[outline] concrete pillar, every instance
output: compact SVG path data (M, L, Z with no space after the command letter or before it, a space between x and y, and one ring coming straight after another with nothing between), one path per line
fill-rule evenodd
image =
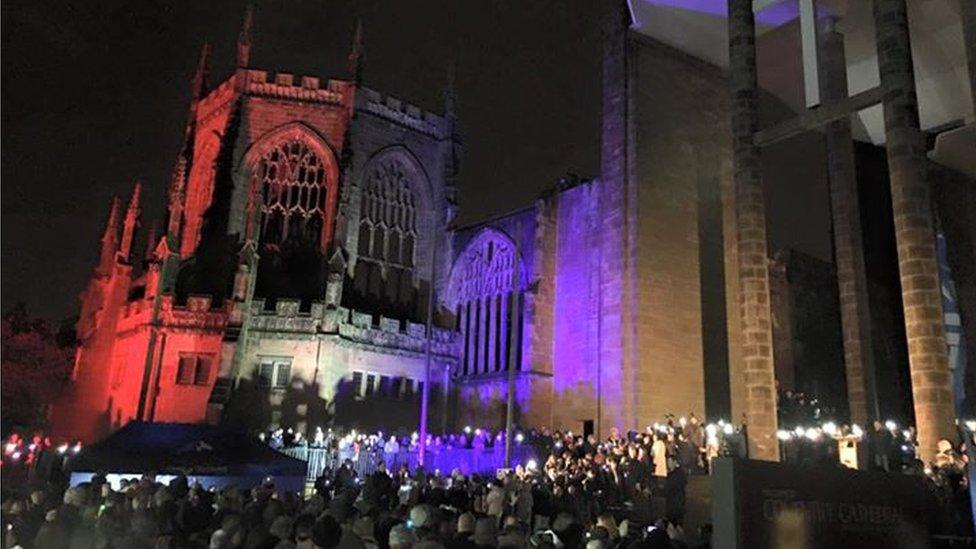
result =
M851 421L865 427L879 415L876 395L867 288L859 208L855 160L850 117L846 117L825 125L825 132L834 250L840 301L848 401ZM826 19L821 27L820 52L821 95L827 104L845 99L848 93L843 35L834 29L834 19Z
M927 179L925 142L920 129L905 0L875 0L874 11L880 79L884 95L884 110L886 149L893 207L895 231L916 422L921 457L926 464L934 458L940 438L955 440L953 396L944 329L929 183Z
M729 20L731 110L737 243L740 317L742 326L741 348L746 396L745 410L750 458L774 461L779 460L779 449L776 434L778 424L771 323L766 231L759 150L753 139L758 127L758 93L753 0L729 0Z

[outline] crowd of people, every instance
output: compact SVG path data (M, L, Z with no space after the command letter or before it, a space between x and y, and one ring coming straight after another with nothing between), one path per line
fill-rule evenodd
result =
M181 476L164 485L147 476L112 486L103 474L75 487L47 482L16 493L5 489L2 507L6 547L45 548L105 547L110 548L143 547L410 549L487 549L492 548L593 549L709 547L710 526L686 532L686 486L692 476L708 473L712 459L719 455L746 454L747 432L728 423L705 424L691 414L686 418L670 417L639 432L612 431L605 438L569 432L519 431L520 444L533 445L539 457L493 474L481 475L387 466L381 458L368 474L356 470L350 452L381 453L418 446L418 434L394 435L328 432L304 438L286 430L266 435L268 443L283 448L299 445L344 448L348 455L316 478L314 488L300 494L276 489L273 477L253 488L207 489ZM965 453L949 444L934 462L917 473L926 476L947 509L960 515L945 519L966 522L968 499ZM893 446L912 446L914 430L878 423L861 435L872 467L909 473L916 472L895 460ZM504 445L504 433L468 428L457 434L431 438L427 444L473 449ZM851 428L824 425L793 431L790 442L820 446L829 457L830 439L853 435Z
M537 444L545 459L533 460L495 475L464 475L458 470L447 473L402 467L391 472L381 459L371 474L358 475L350 458L319 476L310 494L276 491L273 478L249 491L235 487L210 491L179 476L164 486L148 476L112 487L103 474L72 488L47 484L19 494L5 494L2 508L7 547L278 547L349 547L369 549L529 547L607 549L619 547L685 547L708 539L707 532L685 533L682 526L684 486L688 475L705 472L710 455L701 450L714 445L713 456L724 451L718 440L734 439L735 429L703 426L693 415L687 420L670 419L641 433L612 433L604 439L566 432L526 431L521 438L525 444ZM466 448L498 445L505 437L486 430L468 429L443 439ZM382 451L390 439L376 434L368 451Z
M259 438L278 450L300 447L321 448L333 451L341 459L349 458L355 461L362 455L393 455L403 452L418 452L420 444L420 433L365 433L354 430L341 432L317 427L312 436L305 437L298 430L280 428L259 434ZM659 440L658 453L669 439L674 446L687 440L707 461L718 455L746 455L746 441L743 429L721 420L713 424L704 424L692 413L686 418L667 415L662 422L648 426L644 433L630 432L627 436ZM536 450L535 455L544 457L550 454L559 454L563 448L578 444L592 450L604 450L606 445L596 443L596 436L548 429L515 429L512 441L516 446L531 446ZM467 425L461 432L439 435L427 434L426 451L435 453L444 450L466 449L471 450L497 450L503 448L506 442L504 430L493 431L487 428L473 428ZM614 429L608 441L622 438L619 430ZM385 460L389 469L391 460ZM661 458L659 467L664 468Z

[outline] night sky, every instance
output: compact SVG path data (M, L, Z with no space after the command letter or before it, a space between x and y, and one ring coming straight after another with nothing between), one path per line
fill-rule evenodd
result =
M165 191L181 140L191 77L202 41L213 44L211 85L223 80L230 72L245 3L234 1L119 1L76 2L9 0L2 3L2 308L24 300L31 312L55 321L77 312L77 296L90 276L111 198L116 194L126 201L135 180L144 180L143 225L163 217ZM497 0L384 1L374 0L281 0L256 2L252 65L257 68L328 77L345 75L345 61L357 18L365 24L364 85L440 113L448 63L456 60L458 108L464 151L460 184L461 223L470 222L523 205L567 171L594 177L599 167L600 45L596 2Z

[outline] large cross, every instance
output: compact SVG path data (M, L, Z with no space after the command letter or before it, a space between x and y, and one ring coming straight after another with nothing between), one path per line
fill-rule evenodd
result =
M820 105L820 91L818 61L818 47L816 21L816 11L815 0L753 0L753 11L757 13L769 7L786 1L798 3L800 18L800 29L805 98L806 107L811 108Z

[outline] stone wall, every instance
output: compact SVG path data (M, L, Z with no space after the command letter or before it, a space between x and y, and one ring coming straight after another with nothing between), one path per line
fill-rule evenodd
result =
M554 328L552 351L553 371L553 428L581 430L581 421L596 420L600 413L597 409L599 400L621 401L623 386L603 382L603 367L610 368L615 365L601 363L599 339L599 284L601 239L599 230L600 220L598 206L599 182L589 182L566 190L558 195L556 221L556 238L554 284L556 291L553 310Z
M720 264L721 257L700 258L701 231L710 231L720 239L722 220L720 207L702 209L707 199L717 204L722 181L728 176L721 159L729 154L725 92L727 84L718 69L653 41L641 38L635 54L638 62L636 163L637 167L638 245L637 334L639 417L643 423L659 419L666 413L705 413L703 342L703 315L723 315L724 301L719 293L710 310L702 310L702 259ZM724 326L725 318L718 318L717 326Z

